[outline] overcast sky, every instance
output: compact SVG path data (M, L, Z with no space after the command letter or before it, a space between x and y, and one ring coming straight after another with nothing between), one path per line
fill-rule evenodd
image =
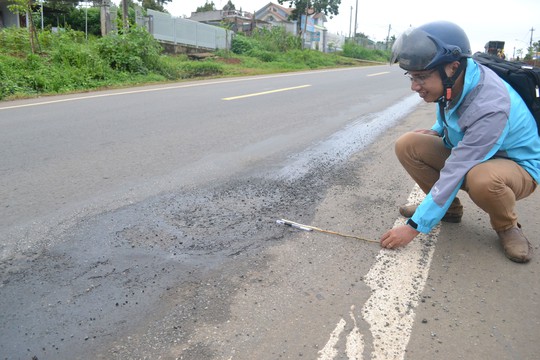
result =
M446 20L454 22L462 27L468 34L473 52L484 50L484 46L487 41L496 40L505 41L505 49L507 56L512 56L515 49L523 49L525 54L531 37L531 28L536 29L533 33L533 42L540 40L540 0L515 0L496 5L493 0L456 0L448 1L410 0L406 1L390 0L383 1L371 0L342 0L338 15L329 20L326 26L330 32L348 36L351 23L354 33L355 9L358 1L357 24L357 31L366 35L371 39L377 41L384 41L391 25L390 35L398 35L410 26L419 26L430 21L441 20ZM165 8L174 16L180 17L184 15L189 16L196 8L205 4L206 0L172 0ZM269 0L231 0L236 8L251 12L258 10L270 2ZM222 9L229 0L212 0L218 9ZM288 3L282 6L288 7Z

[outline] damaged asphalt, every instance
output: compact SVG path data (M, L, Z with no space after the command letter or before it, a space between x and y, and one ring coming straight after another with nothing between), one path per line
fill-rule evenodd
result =
M3 263L0 306L3 310L1 354L12 354L5 359L56 358L86 358L98 348L104 348L117 335L144 321L146 315L162 305L169 291L180 287L188 298L174 310L182 317L204 321L198 310L206 306L205 299L215 299L217 294L201 297L198 288L200 279L241 255L256 251L284 238L289 230L275 224L276 216L282 215L301 220L308 220L324 191L324 180L320 172L294 182L252 178L220 185L212 189L194 190L158 196L143 202L82 220L76 228L68 229L59 243L36 254L31 253ZM222 293L222 289L234 289L234 285L221 283L217 291L220 301L226 301L230 294ZM190 321L174 334L181 342L182 334L189 331Z

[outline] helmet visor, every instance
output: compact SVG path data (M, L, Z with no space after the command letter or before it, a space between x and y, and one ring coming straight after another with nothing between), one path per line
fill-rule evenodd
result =
M424 31L420 29L415 29L402 34L395 42L392 48L392 58L391 63L399 62L399 66L404 69L410 71L416 71L427 70L430 64L437 54L438 48L435 41Z

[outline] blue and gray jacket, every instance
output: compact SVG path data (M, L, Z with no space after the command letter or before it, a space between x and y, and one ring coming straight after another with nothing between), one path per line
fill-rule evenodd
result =
M418 207L411 219L417 226L418 231L428 233L442 218L456 196L468 171L476 165L493 158L505 158L513 160L524 168L538 184L540 180L540 141L535 120L518 93L491 70L468 59L462 95L456 105L445 110L446 124L438 113L437 121L432 128L442 136L446 147L452 149L451 153L440 173L440 177Z

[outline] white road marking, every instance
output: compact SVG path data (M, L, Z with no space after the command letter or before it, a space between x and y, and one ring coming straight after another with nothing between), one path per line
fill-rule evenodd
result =
M346 354L349 360L361 360L364 349L364 345L363 338L357 325L356 319L354 315L355 305L351 306L350 316L353 322L354 326L352 330L348 335L346 341Z
M243 99L245 98L264 95L280 92L289 91L304 88L310 87L312 85L300 85L302 86L291 87L278 89L267 91L261 92L242 95L238 96L223 98L222 100L228 101L233 100Z
M369 77L374 76L378 76L383 75L391 73L387 71L386 72L382 72L370 74L366 75Z
M362 308L362 315L365 321L370 325L371 337L373 339L371 359L404 359L406 347L409 341L415 317L414 311L418 304L422 292L425 286L435 246L440 229L439 225L429 234L421 234L412 242L405 247L394 250L381 250L374 265L363 279L372 288L372 294ZM341 319L323 350L329 347L334 352L320 352L319 360L328 360L335 359L338 354L335 345L346 324L345 320ZM416 185L409 196L408 203L419 203L425 195ZM362 352L348 348L357 346L347 341L347 347L346 352L348 359L362 359ZM356 322L353 318L355 326L353 331L348 335L362 338L356 327ZM406 219L401 218L396 220L394 227L404 224Z
M319 360L329 360L334 359L338 352L335 346L339 340L341 334L345 328L346 322L344 319L341 319L334 330L330 335L330 338L324 348L319 351Z

